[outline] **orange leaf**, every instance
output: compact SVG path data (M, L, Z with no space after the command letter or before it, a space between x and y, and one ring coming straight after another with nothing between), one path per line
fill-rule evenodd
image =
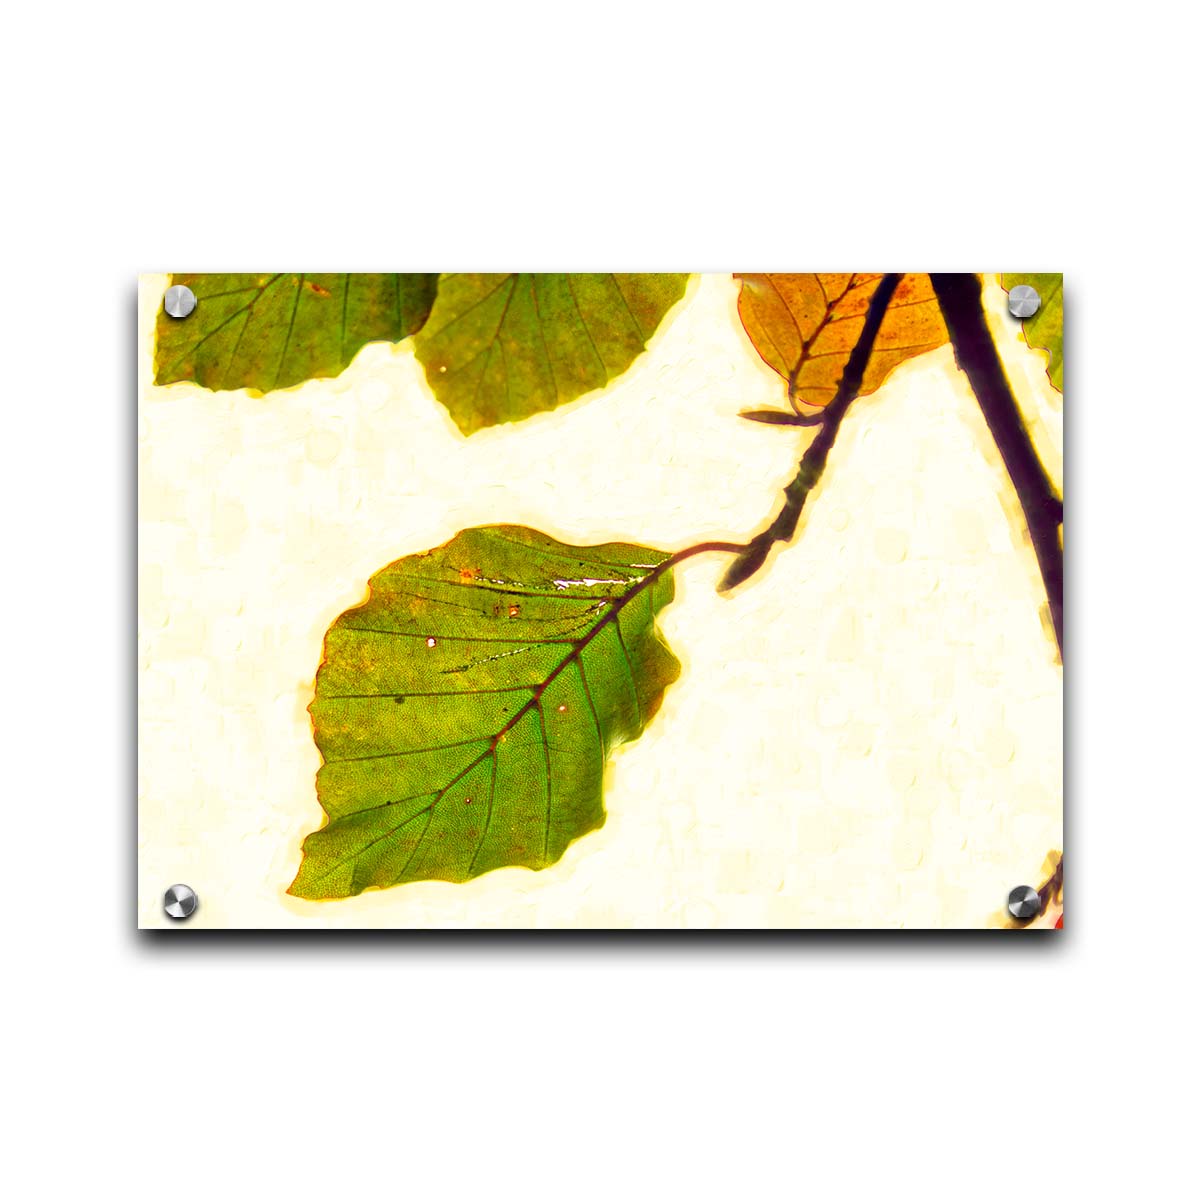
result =
M863 327L868 306L883 274L740 274L739 314L749 337L763 359L787 381L789 398L798 412L800 404L822 409L833 400L849 357ZM878 388L892 369L905 360L946 343L948 335L927 274L904 275L884 317L858 394L866 394Z

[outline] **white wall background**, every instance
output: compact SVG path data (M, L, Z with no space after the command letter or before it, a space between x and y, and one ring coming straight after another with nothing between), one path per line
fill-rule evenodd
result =
M139 1197L392 1194L940 1196L1183 1194L1197 1048L1191 1021L1191 886L1197 831L1194 759L1196 387L1186 363L1195 323L1191 159L1195 14L1176 5L988 7L941 4L715 8L475 6L273 6L39 6L10 14L0 92L6 114L5 337L8 739L4 857L6 1174L21 1195L68 1196L99 1189ZM133 618L134 277L139 270L236 268L250 263L320 269L421 268L1063 268L1069 312L1068 839L1071 923L1063 938L822 938L617 941L204 937L135 934Z

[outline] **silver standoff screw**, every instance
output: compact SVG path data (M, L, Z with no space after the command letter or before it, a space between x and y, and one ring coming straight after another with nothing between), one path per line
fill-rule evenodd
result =
M1013 287L1009 293L1009 310L1012 316L1021 319L1033 316L1038 310L1040 306L1040 298L1037 292L1031 285L1018 285Z
M1042 909L1041 899L1037 891L1028 885L1022 885L1014 888L1009 894L1007 907L1009 912L1016 920L1027 921L1038 915Z
M164 909L167 915L176 920L182 920L188 918L196 909L198 902L198 896L192 888L184 884L176 884L168 888L164 895Z
M164 310L172 317L178 319L186 318L195 309L197 301L195 296L191 289L184 285L173 285L166 290L164 297Z

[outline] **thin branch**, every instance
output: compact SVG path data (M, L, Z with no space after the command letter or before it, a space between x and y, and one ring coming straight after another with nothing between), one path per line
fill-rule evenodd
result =
M1053 872L1050 877L1038 890L1039 899L1041 904L1040 912L1045 912L1050 903L1060 897L1063 889L1063 858L1060 857Z
M759 570L776 542L789 541L794 534L807 497L821 477L841 423L859 391L884 315L901 278L901 274L888 274L883 277L871 298L862 330L846 364L834 398L824 411L819 431L804 453L795 478L785 487L783 508L767 528L753 538L730 566L717 589L723 592L739 585Z
M1064 509L1036 452L987 327L982 302L982 285L975 274L931 274L931 279L960 369L966 374L1001 455L1022 506L1045 587L1060 657L1063 652L1063 552L1059 534Z

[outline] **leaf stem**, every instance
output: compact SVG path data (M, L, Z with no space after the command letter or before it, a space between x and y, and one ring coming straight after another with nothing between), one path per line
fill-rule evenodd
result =
M1064 509L1036 452L987 326L982 303L982 286L978 275L945 273L930 276L960 369L966 374L1021 503L1045 587L1060 657L1063 652L1063 552L1059 534Z
M743 547L717 587L720 592L729 591L759 571L775 542L789 541L793 536L808 495L821 477L841 423L858 392L885 313L902 276L894 272L884 276L872 296L861 333L849 357L834 398L824 410L819 430L802 457L795 478L785 487L783 508L768 526Z
M656 579L668 570L682 562L696 555L704 553L741 553L747 549L747 544L716 541L711 541L698 544L677 552L654 569L651 574Z
M782 426L816 426L822 424L826 417L826 410L819 410L815 413L810 414L790 413L774 410L752 410L739 413L742 418L761 423Z

